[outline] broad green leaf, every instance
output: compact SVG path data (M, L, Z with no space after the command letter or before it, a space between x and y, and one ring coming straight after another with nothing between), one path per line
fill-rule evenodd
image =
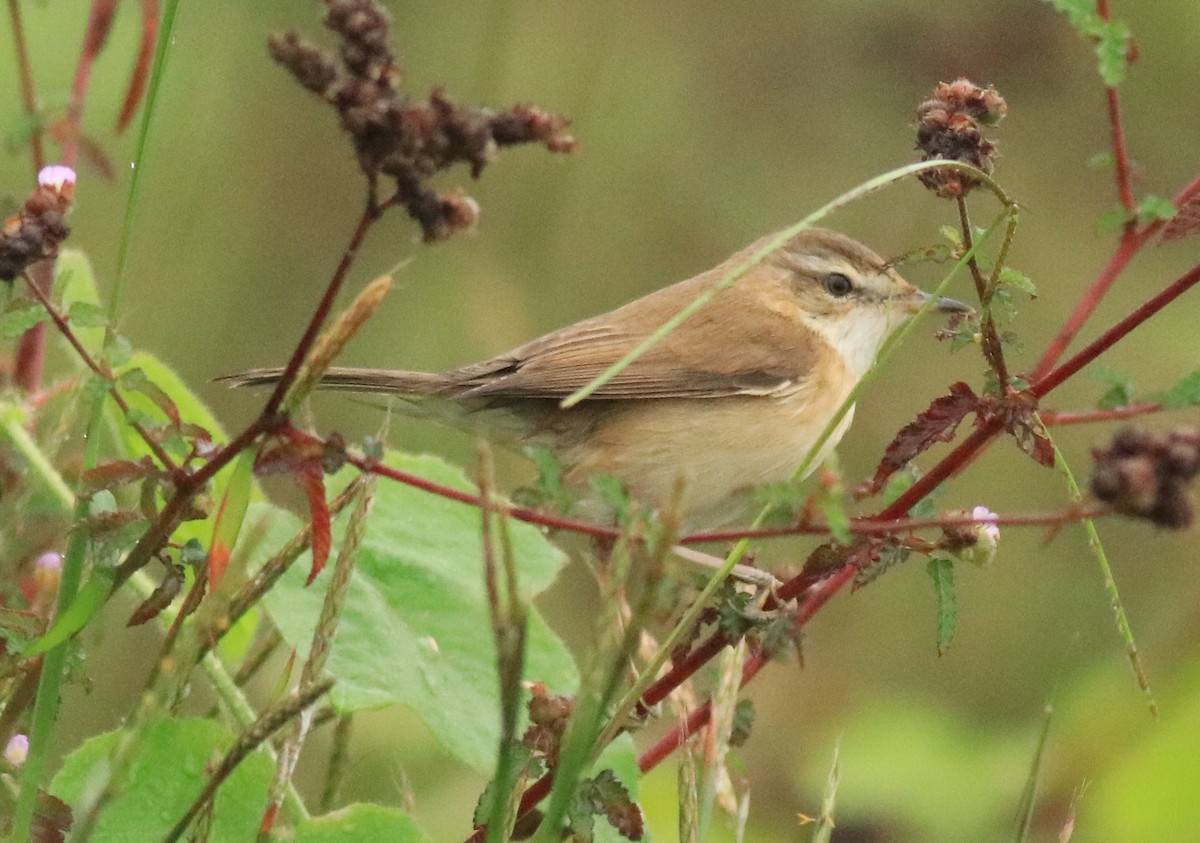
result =
M481 772L490 774L499 740L499 694L495 651L485 595L479 509L383 478L379 483L376 501L356 557L356 565L327 669L338 680L329 698L341 712L404 703L420 715L449 750ZM310 588L303 585L311 562L305 553L266 597L266 606L288 643L303 653L308 649L330 574L322 573ZM530 612L526 677L546 684L553 694L574 691L578 679L570 654L535 611ZM514 522L510 526L513 551L526 601L547 588L565 561L565 556L532 525ZM249 512L250 523L270 517L264 538L254 547L251 565L257 565L297 530L300 520L274 507L256 504ZM456 488L474 490L459 470L434 457L389 454L386 464ZM340 518L334 529L334 545L339 545L344 527Z
M108 321L104 309L98 304L82 301L77 301L71 305L67 314L67 318L72 328L79 327L89 328L106 326Z
M410 816L395 808L366 803L356 803L323 816L302 821L296 828L293 840L297 843L371 843L375 841L387 841L391 843L426 843L429 839Z
M233 743L233 735L214 720L185 718L160 720L146 726L120 791L101 814L89 843L125 843L129 841L161 840L199 795L207 781L207 767ZM274 768L265 755L252 754L240 764L216 793L213 817L206 839L213 843L242 843L255 838ZM92 779L108 761L121 733L109 732L90 739L69 755L49 790L77 810L82 796L93 786Z
M943 656L948 650L956 628L957 612L954 585L954 563L952 559L942 556L934 556L927 564L927 571L934 585L937 616L937 653Z

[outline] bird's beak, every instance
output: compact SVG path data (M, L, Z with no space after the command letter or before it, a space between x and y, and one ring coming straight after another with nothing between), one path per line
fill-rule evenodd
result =
M938 297L934 306L938 311L951 314L971 314L975 312L971 306L959 300L947 297ZM914 313L921 308L934 297L928 293L918 289L914 289L912 295L901 300L901 304Z

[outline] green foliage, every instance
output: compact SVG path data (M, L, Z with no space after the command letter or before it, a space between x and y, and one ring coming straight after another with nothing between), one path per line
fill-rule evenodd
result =
M391 843L426 843L429 839L410 816L395 808L365 803L356 803L320 817L305 820L296 827L294 839L295 843L367 843L371 841L387 841Z
M1071 25L1081 37L1094 42L1100 75L1106 86L1113 87L1120 85L1124 78L1128 61L1128 46L1131 36L1129 28L1122 20L1106 21L1096 13L1094 0L1043 0L1066 15Z
M937 649L938 655L944 655L948 650L955 631L957 620L957 611L954 576L954 561L948 557L938 554L929 560L926 569L933 583L936 605Z
M1097 365L1089 368L1089 374L1095 379L1109 386L1108 390L1103 394L1097 402L1097 407L1101 409L1112 409L1129 405L1133 401L1134 391L1134 384L1131 378L1127 375L1114 369Z
M1165 409L1178 409L1196 406L1200 406L1200 368L1185 377L1168 389L1149 397L1149 400L1161 403Z
M374 508L356 556L356 564L327 669L338 681L329 699L341 713L404 703L420 715L447 749L480 772L489 774L499 740L499 696L494 640L489 622L484 581L479 509L391 481L379 485ZM309 588L304 585L309 566L307 554L292 566L264 601L286 641L302 653L307 650L330 576L324 572ZM566 557L532 525L513 523L508 528L526 602L551 584ZM572 691L578 679L569 652L531 608L525 674L556 692ZM300 527L300 519L275 507L263 504L251 506L247 523L266 522L264 534L252 550L251 567L256 567ZM460 489L475 491L461 471L436 458L389 454L385 461L390 465ZM334 532L334 548L341 545L341 525Z
M162 719L144 727L146 732L129 767L124 786L101 814L90 840L94 843L123 843L131 840L160 840L199 795L207 781L210 765L233 743L233 736L214 720L194 718ZM256 754L244 759L218 791L207 839L213 843L241 843L253 837L264 808L274 766L265 755ZM89 783L100 767L107 764L122 733L110 732L89 739L69 755L49 790L75 809L89 792Z

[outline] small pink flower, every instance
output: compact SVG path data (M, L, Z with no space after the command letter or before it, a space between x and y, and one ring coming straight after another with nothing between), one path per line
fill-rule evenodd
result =
M14 767L19 767L24 763L28 755L29 741L26 735L17 733L11 737L3 753L3 757Z
M72 168L61 165L48 165L40 170L38 174L38 182L40 186L50 188L69 201L73 196L77 177L75 172Z

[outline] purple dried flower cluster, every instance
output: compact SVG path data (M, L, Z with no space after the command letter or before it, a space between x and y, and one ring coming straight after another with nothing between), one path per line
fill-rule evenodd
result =
M1200 470L1200 430L1190 427L1182 427L1163 433L1154 433L1130 427L1119 432L1108 448L1093 449L1095 465L1091 482L1092 494L1124 514L1147 519L1159 526L1174 529L1185 529L1193 523L1194 513L1187 486Z
M375 0L327 0L325 25L339 36L340 44L337 56L302 39L295 31L275 34L268 40L272 57L290 70L300 84L317 94L336 109L343 129L351 136L361 170L371 179L391 178L396 186L396 199L421 226L426 241L438 240L472 225L478 214L478 205L459 188L440 192L426 183L431 176L458 163L466 163L476 178L503 146L538 142L554 153L574 151L577 142L565 132L570 121L535 106L520 105L503 112L457 105L438 87L424 100L413 99L400 90L404 75L389 46L390 16Z
M1007 113L1007 104L994 87L981 88L963 77L951 83L939 83L931 97L917 108L917 149L922 152L922 161L939 160L963 161L989 174L993 171L996 143L984 137L982 127L996 125ZM961 171L947 168L926 171L918 175L923 184L942 198L962 197L979 184L978 179Z

